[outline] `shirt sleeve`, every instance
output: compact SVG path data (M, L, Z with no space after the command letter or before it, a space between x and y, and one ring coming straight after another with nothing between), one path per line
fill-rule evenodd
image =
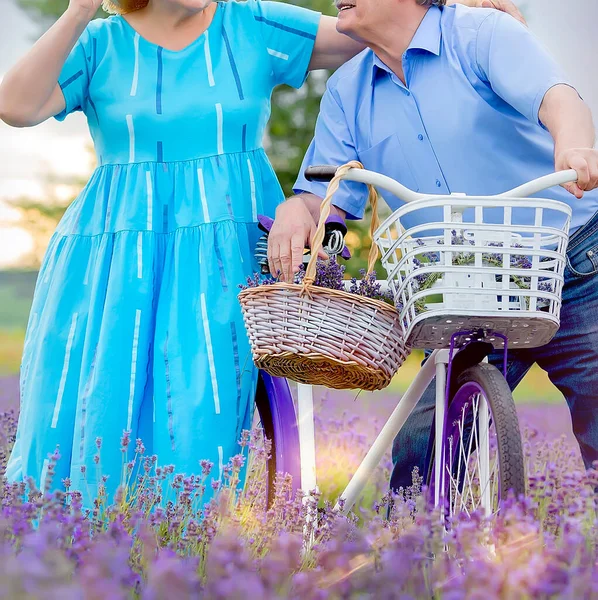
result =
M315 131L315 135L304 158L298 178L294 186L294 193L309 192L324 199L328 186L327 182L309 182L304 175L305 169L312 165L329 165L340 166L352 160L359 160L350 130L342 107L334 91L328 88L323 96ZM346 212L349 219L359 219L363 217L367 200L367 188L364 184L343 181L333 198L333 204Z
M273 85L286 84L298 89L303 84L308 73L308 68L314 48L321 15L321 13L281 2L254 0L254 17L260 27L273 73Z
M95 54L96 47L87 28L82 34L67 58L58 80L59 85L63 93L66 105L64 110L54 117L61 122L72 112L86 110L88 101L88 90L90 78L90 74L96 59Z
M490 85L494 92L532 122L542 125L539 119L539 111L546 93L554 86L560 84L571 85L554 60L532 32L509 15L493 10L479 28L477 39L477 63L483 79Z

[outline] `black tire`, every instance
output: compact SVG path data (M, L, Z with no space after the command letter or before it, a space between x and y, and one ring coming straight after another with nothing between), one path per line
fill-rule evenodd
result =
M482 391L488 403L497 443L496 456L498 460L498 471L497 500L504 500L511 492L517 497L525 493L525 470L521 435L517 413L512 394L504 377L494 365L481 363L462 371L457 378L457 384L448 406L446 420L447 424L455 423L463 418L464 405L462 399L467 396L468 390L477 385ZM461 462L461 470L459 470L459 458L455 456L451 468L451 475L459 494L463 489L464 470ZM430 485L434 477L434 466L429 473L428 484ZM469 434L471 433L473 420L470 414L469 427ZM450 441L445 440L446 448ZM445 466L448 472L448 460ZM469 444L469 437L465 438ZM474 443L471 449L475 449Z

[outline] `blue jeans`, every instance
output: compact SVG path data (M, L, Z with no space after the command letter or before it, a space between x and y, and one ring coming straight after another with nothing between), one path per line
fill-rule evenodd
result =
M568 247L562 302L560 329L551 342L543 347L509 352L507 380L512 390L516 387L535 362L546 371L551 381L564 395L571 414L573 431L580 448L585 467L590 468L593 462L598 460L598 211L588 222L571 236ZM416 466L425 477L426 458L434 416L435 396L433 381L393 442L392 458L394 466L390 484L392 489L405 488L412 484L412 471ZM490 361L502 370L502 351L489 356Z

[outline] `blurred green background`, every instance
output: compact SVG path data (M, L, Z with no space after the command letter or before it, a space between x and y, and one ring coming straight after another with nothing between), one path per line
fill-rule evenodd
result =
M32 236L34 243L31 253L23 259L20 270L0 271L0 376L13 376L18 373L25 331L38 268L50 235L68 205L85 183L85 178L68 181L74 195L66 202L55 195L55 178L49 177L47 183L47 194L43 201L24 197L10 203L22 213L22 224ZM265 142L266 149L286 194L290 195L306 149L311 139L328 73L318 72L310 75L303 88L296 90L283 86L275 89L272 100L272 114ZM562 397L539 368L534 368L516 391L516 399L527 402L546 402L559 401ZM347 241L354 255L346 270L353 275L366 266L369 247L368 227L370 218L368 214L363 222L351 223ZM69 0L16 0L40 26L40 32L49 25L66 9ZM391 388L397 391L405 390L417 370L421 359L420 353L414 353L400 371ZM325 14L336 14L332 0L292 0L294 4L320 11ZM106 16L99 10L98 17Z

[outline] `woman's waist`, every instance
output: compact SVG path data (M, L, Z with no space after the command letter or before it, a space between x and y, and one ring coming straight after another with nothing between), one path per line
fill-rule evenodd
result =
M152 162L102 165L95 170L88 183L67 211L57 230L62 233L89 235L126 230L144 230L167 233L183 228L229 220L244 223L256 223L258 214L273 214L276 207L284 198L279 183L262 148L251 152L221 155L167 163Z
M235 151L229 151L225 153L210 148L203 152L187 148L186 144L181 144L179 148L171 148L167 154L161 141L154 146L141 149L137 149L135 153L131 153L125 148L112 150L103 148L101 143L96 144L95 149L98 165L96 170L104 168L145 168L149 169L156 168L167 169L184 168L213 164L219 168L233 165L248 158L260 158L267 161L267 154L262 146Z

